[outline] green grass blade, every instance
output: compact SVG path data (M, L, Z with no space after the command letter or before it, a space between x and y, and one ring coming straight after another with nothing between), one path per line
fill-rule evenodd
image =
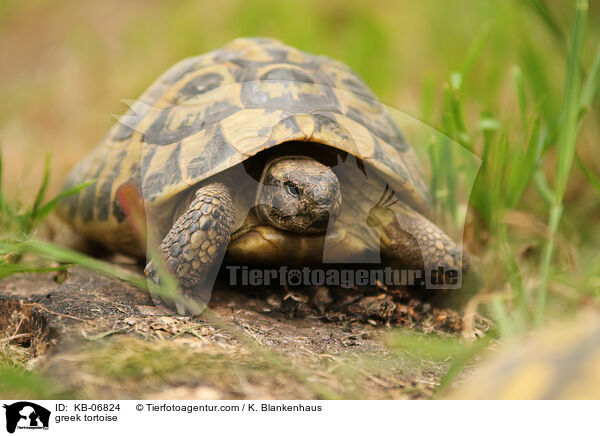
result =
M60 201L65 198L75 194L81 191L96 182L93 181L89 181L74 186L67 189L59 194L43 206L39 207L32 219L40 219L45 217L54 211Z
M577 153L576 156L576 161L579 167L580 167L591 186L597 191L598 195L600 195L600 177L596 176L589 168L581 159Z
M147 289L146 279L138 274L129 271L112 264L90 257L78 252L44 241L32 239L21 242L4 242L0 241L0 256L7 255L13 253L20 255L28 254L63 263L70 264L76 264L100 273L111 276L123 281L134 285L142 289Z
M491 32L492 27L490 23L486 23L476 37L473 40L463 60L459 69L460 73L463 78L467 77L472 69L473 66L482 53Z
M541 274L537 297L536 324L540 325L545 315L547 287L550 273L550 267L554 253L556 233L562 216L564 195L574 158L579 116L580 60L587 18L588 6L587 0L577 0L575 4L575 17L570 42L565 85L565 91L561 116L562 120L558 131L556 180L553 194L554 198L549 213L549 237L542 254Z
M556 178L555 193L557 197L556 202L562 202L568 179L574 158L578 124L579 105L580 71L580 65L579 61L582 48L586 24L588 5L587 0L577 0L576 7L575 23L573 27L573 33L571 37L571 45L569 51L563 107L563 123L558 135L558 161Z
M554 194L552 190L549 186L546 179L545 174L541 168L534 171L534 181L539 194L546 203L551 204L554 199Z
M55 267L42 267L35 265L29 265L21 263L15 264L4 264L0 263L0 280L15 274L24 273L28 273L39 274L43 273L52 272L62 271L67 269L72 265L63 265Z
M527 108L528 110L527 98L522 71L518 66L514 66L512 73L513 81L516 89L519 105L521 117L521 124L524 130L527 123Z
M551 126L555 124L558 111L559 101L553 86L551 84L550 76L547 70L547 66L543 57L534 46L526 42L521 50L520 62L520 66L529 86L536 104L539 105L540 111L544 118Z
M565 35L560 26L549 10L545 3L541 0L527 0L525 3L541 20L546 26L551 33L556 39L562 43L564 43L565 39Z
M410 353L422 360L443 361L459 353L464 349L464 345L456 339L444 337L433 334L424 335L413 331L401 330L395 330L385 337L385 344L391 348Z
M431 334L426 336L422 334L406 331L396 330L385 337L385 342L388 347L411 355L421 360L425 360L441 362L451 362L451 365L442 378L439 386L435 393L436 397L442 394L462 371L467 363L474 357L485 349L490 343L494 339L495 335L489 334L473 343L463 343L456 339L443 337Z
M447 89L446 96L450 114L456 136L460 144L462 145L470 151L473 151L470 139L466 127L463 114L462 105L460 97L460 93L463 77L461 73L456 72L451 74L449 85Z
M431 125L434 106L434 99L435 93L433 77L431 76L427 76L423 84L422 99L422 119L426 124Z
M41 376L36 373L25 370L21 368L7 366L5 367L0 367L0 392L3 398L19 398L42 399L54 399L73 398L73 394L58 390L50 379Z
M584 108L591 106L597 95L600 84L600 43L597 48L593 63L591 69L585 82L581 93L580 102L580 106Z
M157 271L160 283L156 284L151 280L147 280L147 285L151 292L166 300L171 301L176 305L178 312L182 312L186 309L193 314L203 312L207 303L187 295L182 292L176 279L170 271L159 248L160 245L156 227L146 215L142 196L137 186L129 182L121 186L117 192L117 198L136 234L141 244L147 246L147 254Z
M450 367L443 376L440 381L440 385L435 392L435 397L438 398L444 394L454 381L462 372L467 364L475 357L484 351L491 343L494 338L489 334L474 343L464 347L460 352L456 354Z
M4 197L2 182L3 176L3 156L1 148L0 150L0 220L2 219L2 215L4 215L6 211L6 207Z
M47 154L44 167L44 172L42 182L35 198L30 215L30 223L34 220L36 219L38 210L41 205L47 189L49 181L50 175L50 156L51 155ZM31 225L30 224L28 229L27 233L29 233Z
M538 166L538 162L540 143L540 118L536 116L532 122L531 132L528 142L522 147L512 150L513 162L509 169L508 189L506 193L507 201L506 207L511 208L516 207L530 183L535 171Z

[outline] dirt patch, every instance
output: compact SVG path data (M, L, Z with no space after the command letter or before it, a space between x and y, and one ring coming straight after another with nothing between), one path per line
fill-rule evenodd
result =
M4 341L28 349L32 356L42 355L55 341L57 337L57 332L48 322L47 318L37 305L23 301L6 299L0 296L0 331L4 332Z
M0 327L11 325L19 315L23 320L15 334L24 334L20 345L29 348L37 368L66 390L88 398L337 398L425 398L431 395L446 367L436 362L423 362L384 347L381 338L390 330L384 326L403 326L455 335L463 328L457 311L435 307L404 290L392 291L378 287L355 289L308 288L304 289L256 289L245 293L217 286L210 303L211 316L185 317L171 315L155 307L146 292L110 278L74 266L58 284L56 274L21 275L0 281Z

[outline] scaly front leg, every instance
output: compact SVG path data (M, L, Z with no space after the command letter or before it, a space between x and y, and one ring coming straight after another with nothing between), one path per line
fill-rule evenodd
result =
M178 281L184 293L190 295L203 295L203 286L207 284L207 278L211 272L218 268L227 246L235 219L235 211L232 200L227 187L220 183L213 183L198 189L193 200L185 212L178 217L160 245L160 251L170 271ZM159 279L155 266L151 260L145 270L146 275L158 284Z

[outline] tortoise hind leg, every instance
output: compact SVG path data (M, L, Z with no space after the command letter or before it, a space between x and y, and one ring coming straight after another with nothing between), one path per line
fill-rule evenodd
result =
M227 247L228 241L234 224L235 212L232 200L227 187L220 183L214 183L202 187L196 191L194 199L184 212L178 217L160 245L160 251L169 269L178 281L184 294L200 296L204 293L204 287L212 285L208 279L214 271L218 270L220 262ZM159 282L156 269L151 260L145 270L146 275L154 281Z
M444 283L451 285L460 284L460 282L453 283L457 277L457 273L462 272L467 266L461 252L456 243L434 224L422 215L403 204L398 202L387 207L376 207L371 209L367 223L371 226L379 228L381 237L380 241L381 251L385 256L400 263L404 268L425 271L426 275L432 271L442 271L443 277L437 277L438 280L444 278ZM427 285L432 284L427 279Z

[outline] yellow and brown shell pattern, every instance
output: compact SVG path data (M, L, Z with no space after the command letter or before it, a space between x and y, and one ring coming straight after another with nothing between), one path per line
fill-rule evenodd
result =
M149 208L166 208L178 194L262 151L288 141L311 141L338 148L355 155L379 170L399 192L418 210L427 210L428 194L416 156L387 110L349 67L328 57L311 55L272 39L245 38L235 40L215 51L179 62L162 75L141 97L130 105L130 109L108 133L99 146L71 172L66 183L68 187L91 179L95 183L60 203L59 213L80 232L93 239L115 245L110 239L117 239L120 246L127 245L123 211L115 200L116 191L124 182L132 182L140 187Z

